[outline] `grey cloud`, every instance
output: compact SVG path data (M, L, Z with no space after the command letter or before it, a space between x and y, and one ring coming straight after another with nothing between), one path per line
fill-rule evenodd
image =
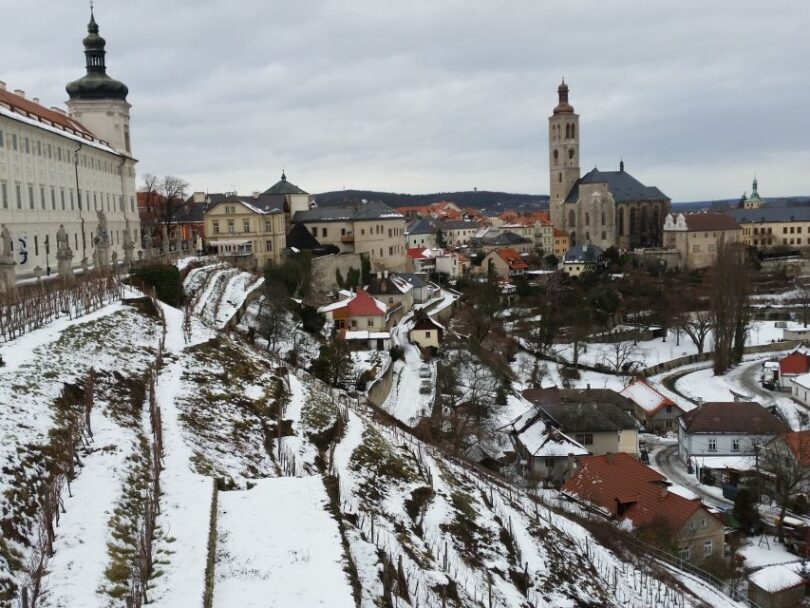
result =
M298 184L313 192L346 187L365 187L414 192L478 188L547 193L547 118L554 106L558 79L565 74L582 121L582 168L615 166L622 155L637 178L657 185L677 200L739 196L757 170L764 195L810 194L810 174L800 170L810 158L810 119L807 111L810 4L788 0L655 3L625 0L548 3L532 1L421 0L397 3L372 0L288 1L97 0L97 18L107 42L109 73L129 84L133 118L133 142L142 172L183 174L195 188L255 190L275 182L283 165ZM2 1L4 22L12 25L0 41L5 70L0 78L53 106L65 98L63 85L83 72L81 41L88 16L82 3L54 0Z

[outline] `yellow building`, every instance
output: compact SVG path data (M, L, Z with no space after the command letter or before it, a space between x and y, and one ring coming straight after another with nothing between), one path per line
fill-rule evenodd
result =
M766 207L746 209L734 209L727 213L734 218L740 226L741 232L741 240L744 244L762 249L768 249L777 247L800 248L810 247L810 207L782 207L766 206Z
M286 228L288 209L277 204L263 203L260 195L253 199L233 195L212 205L204 212L204 227L208 246L216 253L256 270L261 270L271 263L280 263L283 250L286 246Z
M722 213L692 213L690 214L670 214L666 216L663 229L664 247L678 251L680 267L691 270L705 268L715 264L718 249L723 245L739 242L740 238L739 226L732 216Z
M371 201L356 201L335 206L315 207L308 210L297 211L293 215L293 222L303 224L322 245L334 245L343 253L368 253L372 271L389 271L400 272L405 271L406 259L405 216L382 203Z

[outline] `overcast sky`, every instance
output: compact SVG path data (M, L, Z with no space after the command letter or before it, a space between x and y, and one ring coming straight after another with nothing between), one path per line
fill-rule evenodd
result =
M262 190L276 182L284 166L290 179L309 192L361 188L414 193L479 189L548 194L547 119L556 103L556 89L563 75L571 87L571 102L581 117L581 156L583 173L594 166L614 170L623 156L628 171L648 185L657 185L675 201L738 197L757 173L762 196L810 194L810 6L806 0L633 0L526 1L490 0L323 0L96 0L96 17L107 43L107 72L130 86L133 152L139 159L139 172L183 176L195 190ZM1 80L50 106L65 101L64 84L84 74L83 39L90 9L84 0L0 0L4 34L0 36Z

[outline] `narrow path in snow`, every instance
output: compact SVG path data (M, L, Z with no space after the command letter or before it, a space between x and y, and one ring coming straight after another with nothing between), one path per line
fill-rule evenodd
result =
M85 457L80 474L71 486L71 497L65 489L63 496L65 512L61 516L54 546L54 556L48 566L47 588L51 589L51 601L56 608L71 608L79 606L88 608L106 606L110 600L108 596L98 593L98 589L106 582L104 572L109 562L106 558L110 519L120 495L126 460L132 449L133 433L111 421L101 410L98 404L91 414L91 426L94 434L93 453Z
M404 351L404 361L397 361L393 363L393 376L391 390L382 407L386 411L404 423L412 427L416 425L421 418L430 414L436 375L436 362L423 363L419 348L408 340L408 331L413 326L412 315L409 314L401 320L400 324L392 331L392 335ZM430 392L423 394L421 388L423 383L430 386ZM424 368L429 370L429 376L422 378L419 372Z
M151 599L152 605L165 608L199 605L203 593L212 488L212 479L196 473L191 468L192 451L184 440L175 400L182 384L183 362L179 358L165 365L158 378L156 397L162 413L164 451L163 468L161 475L161 511L157 519L162 535L156 544L157 548L169 553L157 556L166 563L161 565L162 575L156 579ZM186 346L182 328L183 314L180 310L161 304L167 322L166 351L178 356ZM208 340L213 334L194 318L190 345Z

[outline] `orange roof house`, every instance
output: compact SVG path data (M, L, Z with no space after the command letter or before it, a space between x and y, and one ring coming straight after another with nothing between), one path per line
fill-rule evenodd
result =
M714 555L722 555L724 542L722 522L705 508L699 498L693 498L679 488L670 488L665 477L625 453L599 455L579 458L577 473L563 485L563 491L593 504L614 518L630 520L636 528L663 522L675 533L687 559L704 558Z

